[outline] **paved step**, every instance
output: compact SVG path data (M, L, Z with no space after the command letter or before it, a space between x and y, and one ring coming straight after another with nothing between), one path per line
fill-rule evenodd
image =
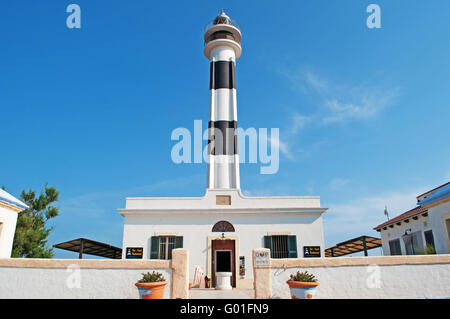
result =
M254 289L244 289L222 290L196 288L192 288L189 292L189 299L254 299Z

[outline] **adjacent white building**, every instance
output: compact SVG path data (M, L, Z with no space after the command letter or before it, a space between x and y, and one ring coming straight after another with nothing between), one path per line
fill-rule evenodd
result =
M211 279L213 288L216 285L216 272L232 272L231 282L233 287L252 287L253 281L251 253L253 248L270 247L272 258L286 258L311 257L310 251L316 252L315 257L324 256L324 243L322 221L322 215L327 209L320 206L320 196L248 197L240 193L239 160L236 135L237 129L237 105L235 79L235 64L241 53L241 33L239 27L223 11L207 28L204 36L205 42L204 54L210 61L210 88L209 157L206 194L202 197L162 198L147 197L143 198L126 198L126 208L118 210L124 218L123 247L123 258L171 259L171 249L183 247L189 250L190 277L193 278L196 267L200 266Z
M373 228L381 233L383 255L412 255L425 253L425 246L433 246L437 254L446 254L450 253L450 181L423 194L416 196L418 206Z
M18 214L22 211L27 208L27 205L22 202L8 193L2 189L0 189L0 258L10 258L12 249Z

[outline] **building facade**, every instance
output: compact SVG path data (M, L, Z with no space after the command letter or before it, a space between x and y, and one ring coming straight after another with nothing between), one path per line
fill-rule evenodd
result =
M2 189L0 189L0 258L10 258L11 256L12 249L18 214L22 211L27 208L27 205L22 202L8 193Z
M239 27L223 12L207 27L204 37L205 43L204 54L210 62L210 111L207 180L206 194L202 197L162 198L147 197L126 199L126 207L118 211L124 218L123 246L123 258L171 259L171 249L183 247L189 250L190 277L193 278L196 267L200 266L210 278L213 288L216 281L215 272L232 272L232 287L252 287L253 281L251 249L265 247L271 249L272 258L292 258L303 257L303 250L313 247L319 257L324 255L324 247L322 215L327 209L320 206L319 196L251 197L244 196L240 190L239 161L237 142L237 97L235 75L236 61L241 55L241 33Z
M417 207L408 211L373 228L381 233L383 255L412 255L429 253L446 254L450 253L450 182L449 182L416 197L417 201Z

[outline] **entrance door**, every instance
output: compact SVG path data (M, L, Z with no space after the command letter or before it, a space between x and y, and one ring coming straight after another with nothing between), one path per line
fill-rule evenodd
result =
M231 272L232 276L231 281L232 287L236 287L235 262L235 240L224 239L226 240L213 240L212 243L212 287L216 287L216 279L215 275L216 271L219 272Z

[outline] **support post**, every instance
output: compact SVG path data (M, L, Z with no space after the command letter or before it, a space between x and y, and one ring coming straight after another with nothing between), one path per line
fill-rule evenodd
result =
M271 299L271 282L270 259L270 249L261 248L259 249L254 249L252 253L253 265L254 286L255 294L255 299ZM267 253L269 257L269 265L265 266L255 265L256 254L262 255L265 253Z
M79 259L82 259L84 247L84 240L82 237L80 240L80 246L79 255Z
M366 241L366 237L364 235L363 237L363 244L364 252L364 256L368 256Z
M189 299L189 250L181 248L177 248L172 250L172 259L171 263L172 273L172 299Z

